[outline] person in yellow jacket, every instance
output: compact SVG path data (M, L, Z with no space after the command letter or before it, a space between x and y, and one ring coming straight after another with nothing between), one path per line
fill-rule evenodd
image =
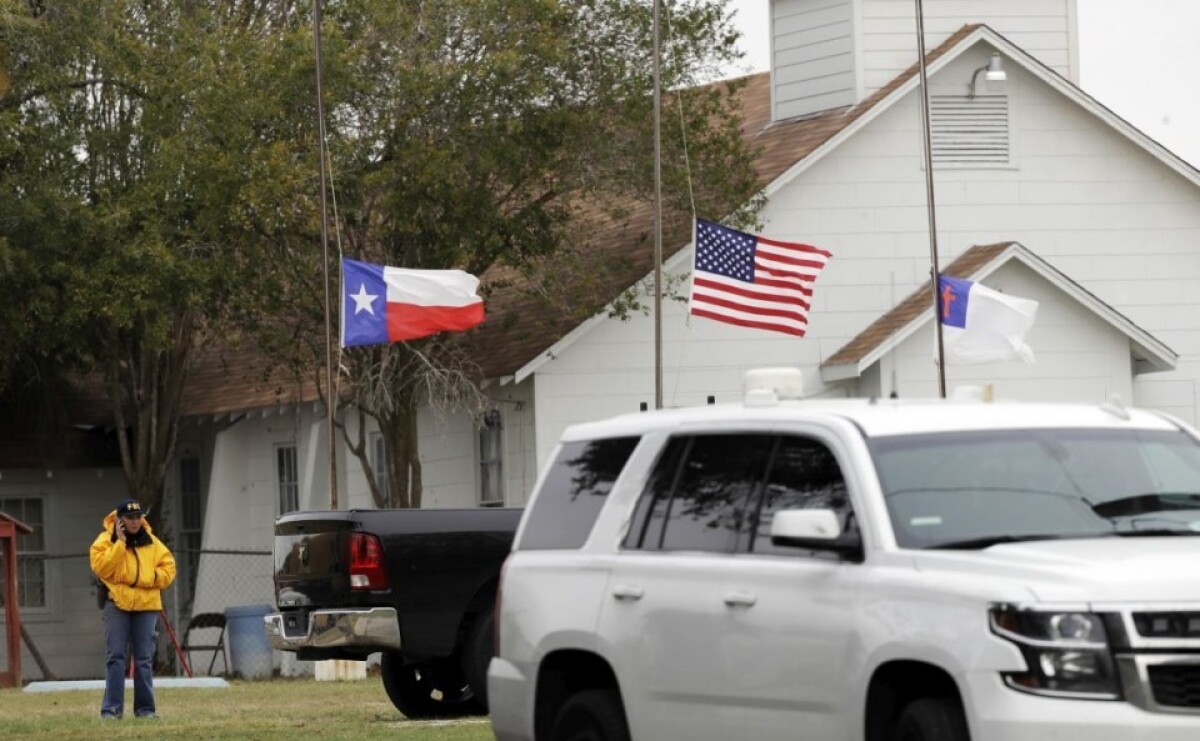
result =
M131 499L122 502L104 518L104 529L91 546L90 553L91 568L109 593L104 608L106 655L106 680L101 712L102 719L120 719L124 709L124 675L128 647L132 645L135 664L134 675L134 715L141 718L154 718L156 713L153 686L152 663L156 642L157 614L162 610L161 591L172 583L176 574L175 561L169 549L152 533L139 502Z

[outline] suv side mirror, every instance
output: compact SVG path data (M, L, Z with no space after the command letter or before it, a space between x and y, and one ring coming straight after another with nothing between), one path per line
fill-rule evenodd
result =
M856 531L844 531L836 511L827 509L797 509L776 512L773 517L770 532L772 544L777 546L803 548L814 550L835 552L849 557L861 556L862 550L861 538Z

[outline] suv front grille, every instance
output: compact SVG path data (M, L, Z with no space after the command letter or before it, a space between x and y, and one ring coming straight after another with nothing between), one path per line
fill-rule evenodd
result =
M1152 665L1147 668L1152 692L1156 703L1161 706L1184 708L1200 708L1200 664L1186 664L1184 665Z
M1133 621L1139 635L1148 638L1200 638L1200 612L1135 612L1133 616Z

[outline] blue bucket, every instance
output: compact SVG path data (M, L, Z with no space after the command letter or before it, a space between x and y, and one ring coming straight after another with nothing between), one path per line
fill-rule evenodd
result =
M264 617L274 610L270 605L249 605L230 607L225 609L227 638L232 672L246 679L271 678L273 669L273 653L265 633Z

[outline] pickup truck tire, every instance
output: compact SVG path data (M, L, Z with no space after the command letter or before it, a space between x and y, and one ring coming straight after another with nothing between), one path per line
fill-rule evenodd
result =
M630 737L620 696L615 689L592 689L580 692L569 698L558 712L549 737L549 741L629 741Z
M421 662L406 662L402 655L391 652L383 652L381 659L381 674L385 692L397 710L410 719L451 718L482 714L486 712L469 687L455 658L430 660Z
M487 690L487 673L490 662L494 654L494 636L495 616L493 611L487 611L476 618L470 629L462 651L462 668L464 676L476 699L486 712L488 707Z
M943 698L922 698L909 703L900 714L897 721L893 738L896 741L969 741L970 735L961 705L955 700Z

